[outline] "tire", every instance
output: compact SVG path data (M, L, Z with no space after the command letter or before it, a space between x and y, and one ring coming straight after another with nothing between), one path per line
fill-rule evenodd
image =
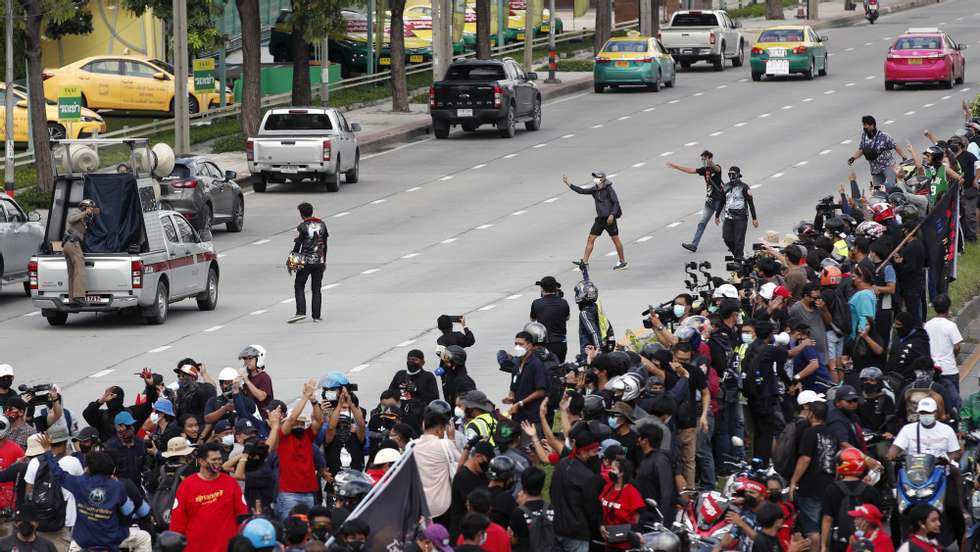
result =
M191 94L188 98L188 110L189 114L197 114L200 110L200 106L198 101L196 97Z
M811 62L807 71L805 71L802 73L805 80L813 80L815 71L815 62L814 58L811 58Z
M232 219L226 223L226 229L228 232L237 233L242 231L244 226L244 215L245 211L244 200L242 196L239 196L236 200L233 210Z
M827 76L829 71L829 60L828 56L825 55L823 68L819 70L818 75L821 76Z
M504 118L497 121L498 134L503 138L509 139L514 137L516 133L516 124L514 115L515 107L512 103Z
M732 59L732 63L733 67L742 67L744 64L744 43L740 42L737 56Z
M713 67L716 72L724 70L724 65L725 59L723 53L713 57L712 63ZM724 52L724 43L722 46L722 52Z
M27 282L23 282L23 286L25 294L27 297L31 297L31 293L30 282L26 281Z
M169 312L169 289L166 281L162 280L158 282L154 304L144 309L143 316L146 322L151 325L159 325L165 323Z
M944 89L948 90L953 88L953 83L954 81L952 71L951 71L948 79L941 81L941 87Z
M360 154L358 149L355 153L355 162L353 167L349 170L344 173L345 183L349 184L353 184L359 182L359 172Z
M541 103L540 99L535 99L534 107L533 107L531 119L525 122L525 128L529 131L536 131L540 129L542 120Z
M661 74L658 69L656 80L652 83L647 84L648 89L653 92L659 92L661 87L662 79Z
M46 309L42 310L42 314L51 326L63 326L66 324L68 317L68 313L64 312L54 311L50 311Z
M601 94L604 90L605 85L598 83L594 83L594 93L599 94Z
M340 177L339 173L332 174L334 175L325 174L320 177L320 180L323 185L328 193L335 193L340 191ZM340 160L338 157L338 168Z
M203 233L212 233L213 213L213 206L207 202L202 213L203 220L201 226L199 230Z
M433 133L437 139L445 139L449 137L450 129L449 124L445 122L441 122L433 121Z
M965 80L965 65L964 65L962 74L959 78L955 79L955 84L959 85L964 84Z
M675 72L672 79L669 81L664 82L664 86L667 88L673 88L675 84L676 80L676 72Z
M681 61L683 62L679 62L681 67L686 70L690 68L692 64L689 62Z
M66 128L62 125L58 123L52 122L47 122L47 128L49 139L54 140L62 140L68 138Z
M260 176L258 181L253 183L253 190L257 193L265 193L267 186L267 180L265 176Z
M895 83L891 81L885 81L884 83L884 87L886 91L891 91L895 89Z
M208 272L206 287L205 291L198 295L196 300L199 310L204 311L212 311L216 308L218 297L218 274L212 266Z
M761 81L764 73L752 71L751 75L752 81L757 82Z

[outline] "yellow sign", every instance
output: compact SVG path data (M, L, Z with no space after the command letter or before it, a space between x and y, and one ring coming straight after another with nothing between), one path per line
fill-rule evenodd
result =
M64 85L59 88L59 97L80 97L82 94L82 90L80 86L76 85Z
M391 64L391 59L387 57L383 57L379 59L379 63L380 65L384 65L386 66Z
M423 61L423 56L421 55L411 55L409 59L410 63L422 63Z
M215 62L213 58L205 58L201 59L193 59L193 71L197 72L200 71L213 71L215 67Z

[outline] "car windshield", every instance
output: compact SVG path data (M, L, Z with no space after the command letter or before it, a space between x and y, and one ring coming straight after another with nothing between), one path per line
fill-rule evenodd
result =
M296 130L331 130L332 126L329 115L322 113L281 113L277 114L270 114L263 129L271 131Z
M916 37L902 37L897 40L894 49L897 50L937 50L941 48L941 42L939 37L931 36L920 36Z
M702 26L709 27L718 26L718 22L717 18L714 14L695 12L681 13L675 15L671 23L671 27L695 27Z
M502 80L506 79L503 66L499 65L458 65L450 68L447 76L447 80L468 80L475 81Z
M607 43L603 50L605 52L617 52L615 53L632 52L641 53L647 51L648 47L647 43L644 41L617 41Z
M191 172L190 168L186 165L176 164L169 177L177 179L186 179L191 177Z
M799 29L775 29L773 30L766 30L759 37L758 42L762 43L779 42L800 42L804 40L803 35L803 31Z

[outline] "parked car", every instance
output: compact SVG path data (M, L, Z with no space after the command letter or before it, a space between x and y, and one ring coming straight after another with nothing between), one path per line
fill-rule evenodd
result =
M675 62L671 56L656 38L643 36L635 31L630 31L626 37L615 37L608 40L595 58L594 73L594 92L601 93L605 86L636 85L645 86L655 92L659 91L661 86L673 87L676 80Z
M57 103L46 99L47 131L51 139L80 138L87 138L97 133L104 133L108 130L102 117L90 109L82 108L79 121L59 121ZM15 87L11 88L11 92L15 97L14 120L14 143L26 143L29 139L29 123L27 95ZM5 83L0 82L0 120L5 120L5 99L7 88ZM0 141L5 140L5 133L0 136Z
M339 192L340 176L349 184L358 182L360 154L355 133L361 131L358 123L348 123L342 112L333 108L307 107L291 107L268 110L263 117L257 136L249 138L246 143L246 154L252 174L261 177L252 185L255 191L261 193L266 191L267 183L310 180L322 183L328 192Z
M169 177L161 180L160 184L161 194L160 200L163 208L177 211L190 221L199 232L210 233L214 225L225 224L228 232L241 232L244 225L245 202L242 191L235 179L238 175L233 171L221 171L214 162L200 156L178 158Z
M828 54L825 44L827 37L819 35L811 26L779 26L765 29L760 35L758 40L751 50L750 64L752 81L761 81L763 76L787 76L793 74L800 74L807 79L812 79L815 75L824 76L828 74Z
M60 87L66 85L79 85L82 90L82 105L94 110L111 109L141 111L172 112L175 87L173 71L166 70L157 60L131 55L109 55L88 57L57 69L44 69L42 76L44 80L44 93L47 99L57 101ZM188 77L189 113L197 113L201 108L219 105L218 82L215 82L215 92L195 92L193 77Z
M937 28L911 28L896 39L889 49L884 66L885 79L884 84L886 90L893 90L895 86L916 83L940 83L943 88L950 89L954 84L963 84L965 77L965 60L961 52L968 46L955 42L949 35Z
M30 296L30 288L28 280L28 267L31 256L38 252L44 237L44 230L40 215L36 212L25 213L15 200L4 195L0 195L0 287L23 282L25 292Z
M429 104L434 134L437 139L447 138L452 126L460 125L464 131L471 132L483 124L495 125L501 137L511 138L515 135L517 122L524 121L526 130L535 131L540 129L542 116L541 95L534 82L537 78L536 72L525 73L522 67L509 57L498 60L462 60L454 62L448 70L445 79L434 83L430 88Z
M687 70L694 62L705 61L711 63L716 71L723 71L725 59L731 60L733 67L741 67L744 62L745 39L739 30L741 24L733 21L724 10L707 11L693 10L681 10L674 13L669 25L661 30L658 37L676 61Z

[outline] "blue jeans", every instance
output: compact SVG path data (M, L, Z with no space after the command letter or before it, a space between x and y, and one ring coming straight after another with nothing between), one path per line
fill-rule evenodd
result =
M564 552L588 552L590 544L588 540L580 540L562 537L556 537L558 548Z
M314 493L292 493L280 492L277 497L276 502L276 514L280 520L285 519L296 505L300 504L304 504L312 508L315 504Z
M798 496L796 498L797 507L799 511L799 523L804 535L819 533L821 529L822 507L822 499L819 497Z
M705 200L702 216L697 227L692 243L696 249L697 248L701 240L706 227L708 223L716 213L720 215L723 205L723 201L711 200L710 198Z
M698 488L712 490L715 488L716 478L714 458L712 444L712 438L715 433L715 416L709 410L708 417L709 432L704 432L698 427L696 455L696 470L697 474Z
M739 461L745 457L744 447L734 447L731 442L733 435L745 440L745 429L741 406L738 400L737 391L723 390L723 393L735 393L732 400L722 400L716 423L716 429L714 437L718 465L721 471L730 473L731 467L723 463L727 461Z
M961 400L959 384L960 384L958 375L942 375L941 378L945 383L951 394L952 403L955 403L949 407L958 411L961 404ZM948 406L947 413L950 409Z

